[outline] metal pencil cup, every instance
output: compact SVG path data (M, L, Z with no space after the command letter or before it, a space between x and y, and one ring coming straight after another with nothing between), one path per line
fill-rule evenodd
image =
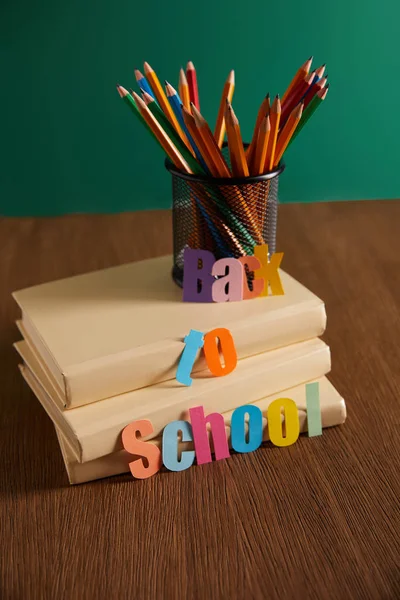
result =
M173 243L174 263L172 275L176 283L181 287L183 280L183 255L185 247L196 248L212 251L216 259L252 255L255 245L268 244L269 254L275 253L278 203L278 189L279 175L284 170L284 165L265 175L242 178L220 179L197 175L189 175L178 170L167 159L166 167L172 175L173 203Z

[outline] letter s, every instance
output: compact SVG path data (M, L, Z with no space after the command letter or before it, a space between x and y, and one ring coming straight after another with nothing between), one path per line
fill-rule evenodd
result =
M125 427L122 433L122 441L124 449L131 454L146 458L149 466L145 466L143 458L137 458L133 461L129 463L130 470L134 478L143 479L149 478L160 470L162 463L161 452L159 448L152 443L137 439L137 432L142 437L149 435L153 432L153 427L151 421L147 420L139 420L131 423Z

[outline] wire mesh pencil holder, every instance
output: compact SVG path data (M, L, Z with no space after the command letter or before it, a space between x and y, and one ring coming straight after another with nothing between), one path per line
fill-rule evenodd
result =
M178 170L170 161L166 160L166 167L172 175L173 205L173 254L174 264L172 274L174 281L181 287L183 280L183 255L185 247L196 248L212 251L216 259L252 255L255 245L268 244L269 255L276 251L276 239L278 204L278 190L279 176L284 169L284 164L264 175L242 178L219 179L205 176L187 174Z

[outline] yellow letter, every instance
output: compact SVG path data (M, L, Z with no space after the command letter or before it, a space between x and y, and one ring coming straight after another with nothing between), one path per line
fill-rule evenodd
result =
M268 283L270 283L271 289L273 295L283 295L284 293L278 269L283 257L283 253L273 253L268 262L268 245L264 245L254 246L254 255L258 258L261 263L261 268L254 271L255 279L264 279L265 282L263 291L261 292L260 296L268 296Z
M280 447L292 445L298 439L300 430L298 412L296 404L292 399L284 398L279 398L271 403L268 408L267 413L268 430L270 439L273 444ZM283 437L281 419L281 408L283 408L285 416L284 423L287 436Z

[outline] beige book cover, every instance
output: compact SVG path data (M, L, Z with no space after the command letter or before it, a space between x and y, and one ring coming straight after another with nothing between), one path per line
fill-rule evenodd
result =
M191 329L207 332L217 327L229 328L234 339L239 359L320 336L326 327L326 315L323 301L286 273L280 272L285 295L271 296L241 302L204 304L182 302L182 291L171 279L172 256L164 257L128 264L33 287L12 294L22 311L21 328L26 339L44 363L59 393L60 402L66 408L72 408L174 378L177 364L184 347L183 339ZM194 367L194 372L204 370L206 366L201 353Z
M124 473L129 472L129 463L135 458L124 450L84 463L78 463L72 451L60 430L56 426L56 431L70 484L76 484ZM320 392L320 400L322 424L324 428L342 424L346 418L346 407L343 399L326 377L318 380ZM300 431L303 433L307 431L305 384L298 386L268 397L254 403L265 413L270 403L281 396L292 398L297 404L299 411ZM228 439L230 436L230 426L232 411L224 414ZM263 418L263 440L268 441L267 419ZM179 442L179 451L192 449L192 444ZM34 385L34 393L38 396L46 393L38 385ZM161 437L149 442L161 447Z
M214 377L207 371L195 374L190 388L179 384L175 379L99 401L88 405L64 411L52 400L43 404L50 417L67 439L78 461L86 462L121 449L121 432L126 425L135 420L146 418L152 421L154 432L149 438L158 436L166 425L173 420L186 418L189 408L200 405L207 411L225 412L243 404L251 403L271 394L323 376L330 371L330 354L328 346L317 338L240 360L234 372L224 377ZM25 379L36 378L47 393L47 398L51 398L53 388L42 366L30 351L25 341L14 345L26 364L20 367Z

